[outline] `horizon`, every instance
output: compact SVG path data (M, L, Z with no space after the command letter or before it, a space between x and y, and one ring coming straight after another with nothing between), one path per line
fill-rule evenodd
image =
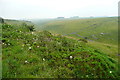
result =
M72 17L65 17L62 19L81 19L94 18L103 18L107 17L105 18L110 17L119 17L117 16L93 16L83 17L79 17L78 15L78 18L74 18L74 16L70 16ZM21 19L23 18L19 19L15 19L9 18L4 18L0 16L0 18L11 20L39 20L52 19L60 19L57 17L62 17L64 16L60 16L53 18L29 18Z

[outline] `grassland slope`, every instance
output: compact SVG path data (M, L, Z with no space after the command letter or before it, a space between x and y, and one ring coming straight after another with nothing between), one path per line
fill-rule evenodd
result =
M41 25L40 25L39 24L39 22L38 20L36 24L38 24L39 26L39 27L36 28L39 30L47 30L53 33L54 33L70 36L80 39L78 38L84 38L90 41L95 41L105 43L117 45L118 43L118 18L116 17L107 17L103 18L98 18L82 19L72 19L54 20L48 21L45 23Z
M61 35L56 35L56 36L51 33L47 31L37 31L31 30L31 26L27 25L16 25L2 24L2 50L2 54L3 70L2 72L3 78L117 78L119 77L118 73L118 65L116 60L115 59L108 56L106 54L99 50L90 46L85 42L84 41L80 41L68 38Z

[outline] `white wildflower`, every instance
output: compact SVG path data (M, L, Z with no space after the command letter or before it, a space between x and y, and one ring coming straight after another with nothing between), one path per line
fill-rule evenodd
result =
M88 75L85 76L88 77Z
M112 73L112 71L109 72Z
M38 48L40 47L38 46L37 46Z
M25 44L28 46L30 46L30 44Z
M31 33L34 34L34 32Z
M105 33L100 33L102 35Z
M70 56L70 60L71 59L74 57Z
M25 63L29 63L26 59Z
M29 47L29 51L30 50L33 48Z
M45 58L43 58L43 61L45 61Z
M2 44L4 44L3 42Z

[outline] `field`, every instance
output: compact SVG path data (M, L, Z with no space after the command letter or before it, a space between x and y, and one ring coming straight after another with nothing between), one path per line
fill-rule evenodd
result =
M92 40L105 43L113 44L117 44L118 36L118 18L116 17L110 17L106 18L98 18L82 19L67 19L63 20L65 19L61 20L57 19L57 20L46 21L46 24L44 21L44 24L39 24L39 22L35 23L39 25L38 30L40 29L47 30L51 32L53 32L59 34L70 36L78 38L87 38L88 40Z
M2 30L2 55L3 69L2 74L3 78L119 78L118 63L118 50L117 41L118 43L117 36L117 19L116 17L113 17L109 18L104 18L82 19L67 19L59 20L59 19L43 21L44 22L34 21L34 24L30 22L22 21L15 21L7 20L5 24L1 24Z
M46 30L51 32L55 34L61 34L65 36L69 36L77 39L87 39L90 45L91 46L95 47L104 52L110 56L115 58L118 59L118 30L118 18L116 17L104 17L102 18L96 18L80 19L63 19L47 20L40 20L41 23L39 23L39 20L33 21L37 26L36 25L36 30Z

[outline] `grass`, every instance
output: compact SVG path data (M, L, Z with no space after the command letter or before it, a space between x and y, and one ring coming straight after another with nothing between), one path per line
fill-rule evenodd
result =
M38 30L47 30L52 33L57 34L61 34L65 36L70 38L79 40L80 39L87 39L88 41L88 45L101 51L111 57L117 60L118 60L118 18L116 17L105 17L101 18L97 18L81 19L65 19L59 20L61 19L52 20L48 20L41 23L40 22L42 21L37 20L33 22L36 24L37 24L36 29L36 30L40 31Z
M110 57L113 58L118 61L119 57L118 59L118 46L116 45L112 45L98 42L89 42L88 45L92 47L102 51L102 52L106 54Z
M117 45L118 43L118 22L117 24L118 20L117 17L109 17L105 18L99 18L83 19L72 19L58 20L60 19L56 20L46 21L47 22L43 24L39 24L39 21L33 22L36 23L38 25L40 25L36 27L38 31L39 30L47 30L53 33L54 33L70 36L77 38L83 38L87 37L88 40L91 40L104 43Z
M34 28L31 28L31 25L24 24L20 25L2 24L2 57L3 69L2 74L3 78L119 78L118 71L118 62L115 57L108 56L104 50L103 51L99 50L97 45L94 46L90 46L90 44L94 45L93 44L92 42L90 43L85 42L85 40L79 40L66 37L62 35L55 35L47 31L35 31ZM102 46L105 44L96 43ZM106 46L110 47L112 46L108 45Z

